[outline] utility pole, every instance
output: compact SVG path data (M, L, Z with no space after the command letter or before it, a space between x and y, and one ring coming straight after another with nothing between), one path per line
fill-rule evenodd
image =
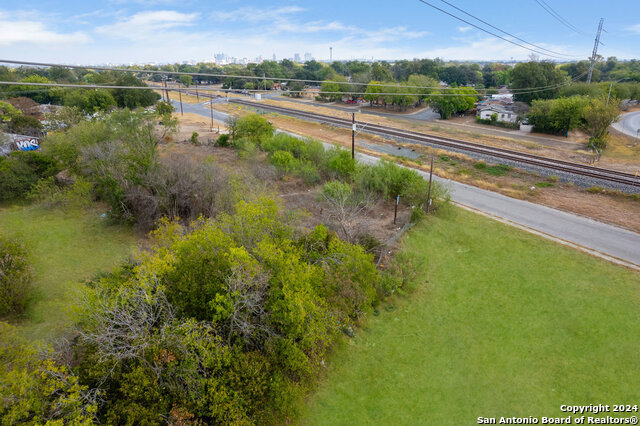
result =
M352 159L355 159L355 134L356 130L355 117L355 113L352 113L352 149L351 151Z
M598 47L600 43L600 38L602 30L604 20L605 19L601 18L599 24L597 34L595 40L593 52L590 61L590 65L587 80L587 84L591 84L592 75L595 62L597 55Z
M213 124L214 119L213 108L213 97L211 97L210 101L210 105L211 123L211 131L213 131Z
M264 89L266 92L266 75L263 71L263 77Z
M399 201L399 195L397 195L395 206L394 213L394 222L393 220L394 226L396 223L397 213Z
M195 79L194 79L196 94L198 104L199 102L199 96L197 84L197 80Z
M330 62L332 62L332 49L334 48L330 47L329 50L330 48Z
M430 172L428 190L427 209L427 213L428 215L429 211L431 203L431 192L432 184L433 166L434 160L432 155L431 160Z
M182 117L183 115L183 108L182 99L181 95L182 91L181 89L178 89L179 93L180 107Z
M166 78L166 76L163 80L164 85L165 89L166 96L167 102L171 103L170 102L169 92L168 90Z

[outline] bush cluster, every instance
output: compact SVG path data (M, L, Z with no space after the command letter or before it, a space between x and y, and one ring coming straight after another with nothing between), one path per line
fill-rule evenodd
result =
M31 270L28 253L23 244L16 240L0 235L0 317L22 314L32 293Z
M63 424L86 425L93 424L97 408L95 400L97 394L88 391L86 387L79 384L77 375L68 368L52 360L50 350L45 351L39 350L19 337L17 328L0 321L0 394L0 421L3 425L16 424Z
M55 161L49 156L36 151L14 151L7 157L0 156L0 201L8 201L23 198L37 183L39 179L51 177L60 171Z
M516 122L516 123L507 122L490 119L483 119L477 116L476 121L477 123L491 125L499 127L517 130L519 130L520 126L520 124Z
M317 373L329 349L341 331L350 329L353 321L372 309L378 298L379 275L370 255L360 247L342 241L321 225L301 238L280 218L275 200L261 198L253 202L238 202L234 214L222 214L218 220L201 219L187 227L165 220L151 235L151 247L135 265L124 265L112 274L92 282L81 323L81 336L74 351L82 355L77 370L81 384L99 391L104 404L99 407L98 419L107 423L172 423L184 418L208 424L260 424L285 422Z

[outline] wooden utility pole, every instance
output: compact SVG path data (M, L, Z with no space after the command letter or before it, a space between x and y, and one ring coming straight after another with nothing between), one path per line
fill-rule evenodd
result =
M197 84L197 80L194 79L196 94L198 104L199 102L199 96Z
M182 91L181 89L177 90L179 91L180 109L182 117L183 115L183 108L182 99L181 95Z
M211 131L213 131L213 124L214 119L213 108L213 96L210 100L210 105L211 123Z
M432 183L433 167L434 159L432 155L431 160L431 162L429 180L428 190L427 209L427 213L428 215L429 211L431 203L431 193Z
M397 213L399 201L399 195L397 195L395 206L394 215L394 219L393 223L396 224Z
M171 103L170 102L169 92L168 90L166 78L163 81L165 89L166 96L167 102Z
M356 158L355 157L355 134L356 130L355 117L355 113L352 113L352 147L351 151L352 159ZM394 222L395 224L395 219Z

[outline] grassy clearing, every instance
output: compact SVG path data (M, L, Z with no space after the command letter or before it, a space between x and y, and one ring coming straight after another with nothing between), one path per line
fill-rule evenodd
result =
M45 209L34 206L13 206L0 208L0 232L19 237L30 249L33 264L36 295L28 307L25 318L21 325L24 336L33 339L46 339L54 336L64 327L68 320L70 306L74 296L73 290L79 281L90 278L99 271L107 271L119 261L128 256L136 239L127 227L110 225L96 211L73 213L52 209Z
M450 216L433 218L410 233L404 243L404 249L414 253L427 272L422 273L425 284L410 296L381 311L379 316L370 318L366 329L347 342L347 348L335 353L325 380L309 403L304 424L417 424L450 425L475 424L477 416L561 416L560 404L620 403L636 404L640 397L636 379L640 373L640 275L553 243L464 211L454 211Z

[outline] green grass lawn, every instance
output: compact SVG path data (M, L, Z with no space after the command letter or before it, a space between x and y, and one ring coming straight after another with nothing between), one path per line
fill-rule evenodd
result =
M525 416L567 416L559 410L560 404L639 404L640 397L640 275L573 250L464 211L454 210L449 216L432 218L412 231L404 241L404 249L415 253L425 270L420 288L406 298L397 298L376 317L372 316L364 329L333 355L325 378L309 401L302 424L405 424L460 425L477 424L476 417Z
M106 219L100 218L97 211L75 213L54 209L45 209L34 206L13 206L0 208L0 232L15 236L22 240L30 250L34 271L34 281L36 293L26 312L26 318L19 322L24 335L31 339L48 339L56 336L68 321L70 308L76 296L74 292L80 281L90 278L100 271L108 271L119 261L127 257L136 241L132 231L125 227L106 224Z

